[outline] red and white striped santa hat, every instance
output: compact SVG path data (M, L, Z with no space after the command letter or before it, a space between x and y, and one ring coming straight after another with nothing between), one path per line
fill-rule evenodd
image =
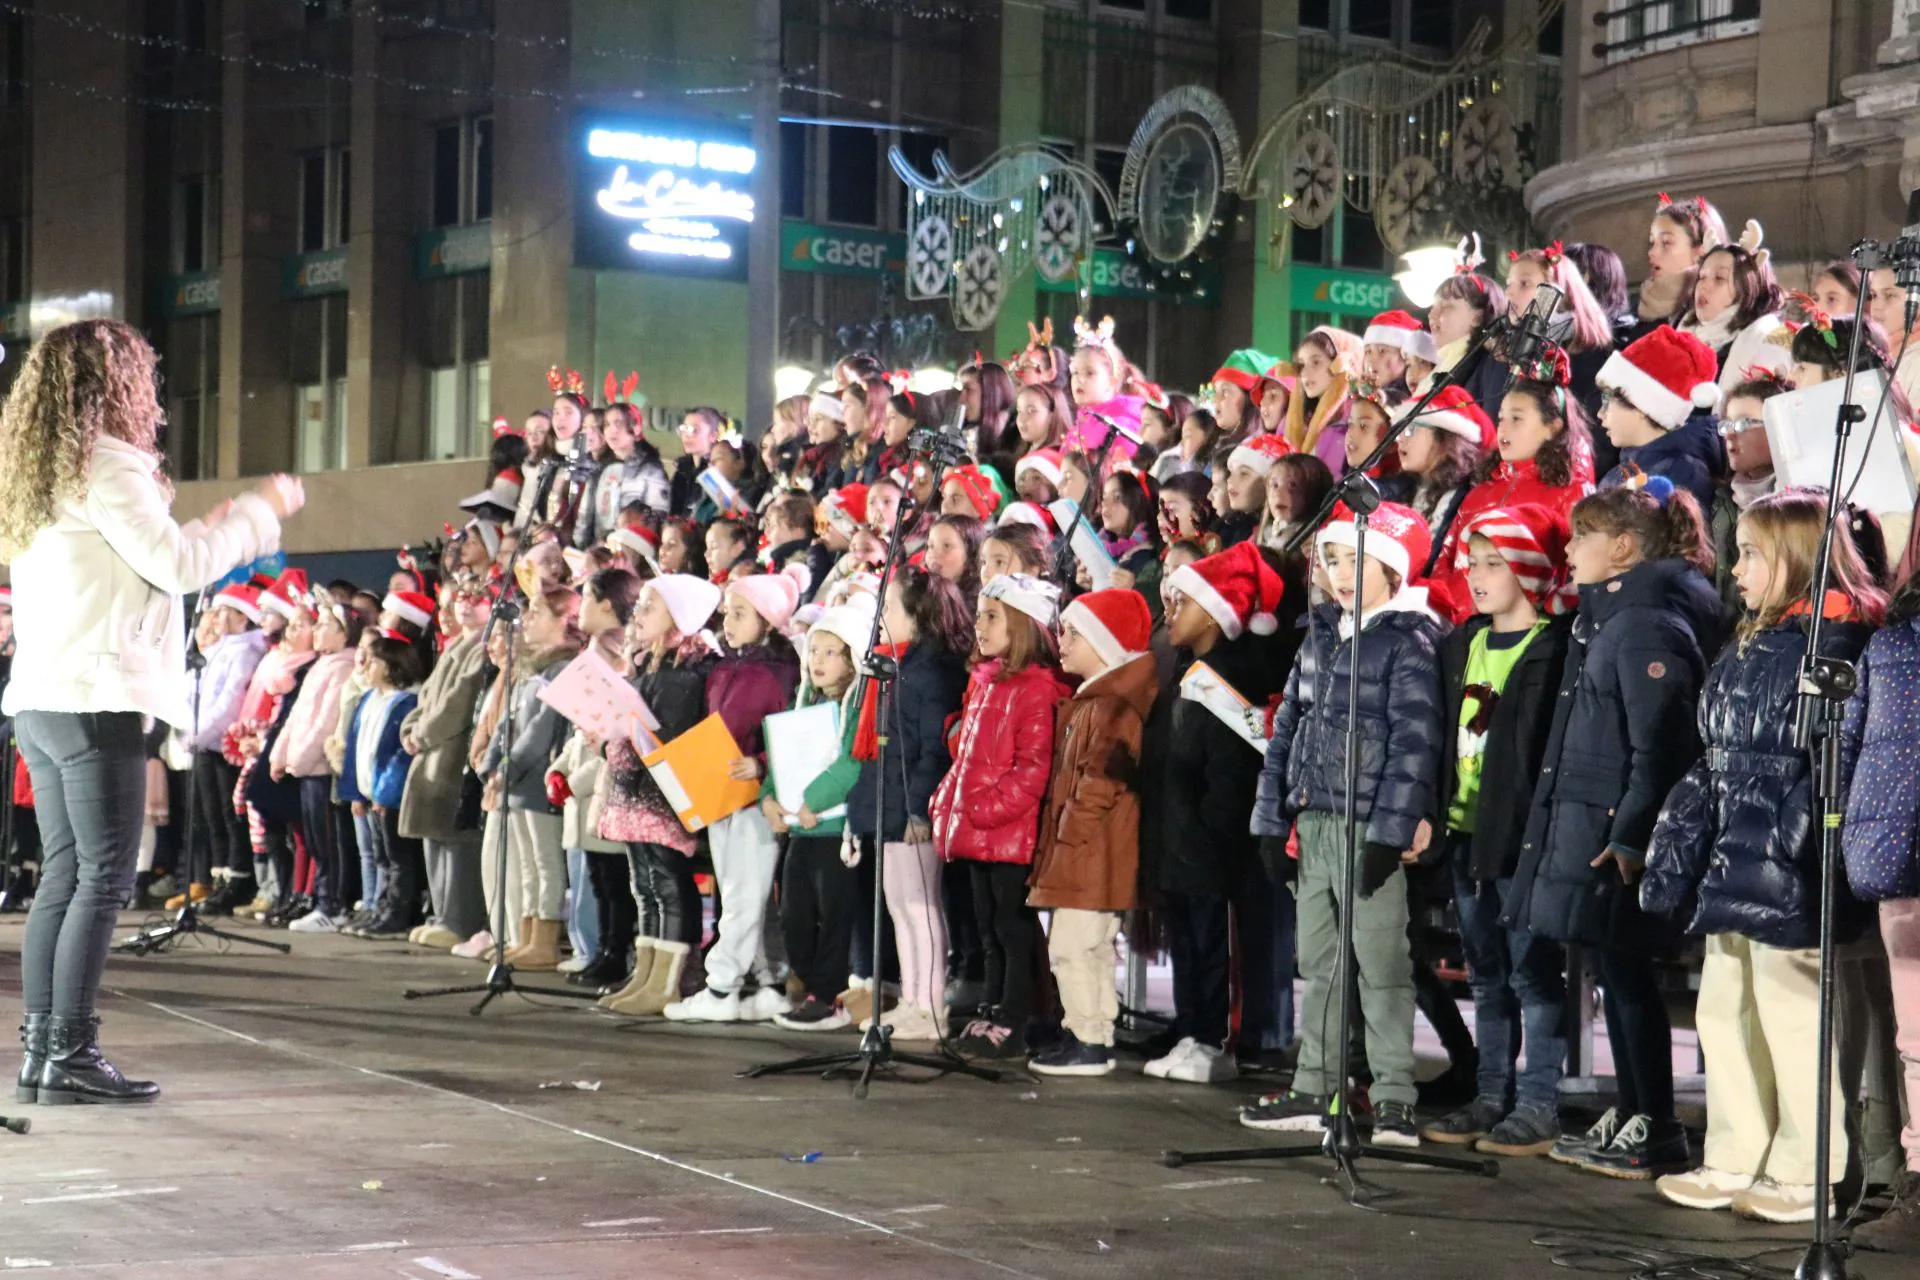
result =
M1504 559L1530 601L1537 607L1554 596L1557 609L1562 602L1557 598L1569 584L1564 583L1568 532L1565 521L1550 509L1533 503L1485 509L1468 518L1458 539L1454 567L1464 573L1469 563L1471 538L1478 536L1490 542Z
M1432 535L1426 520L1412 506L1382 501L1369 516L1366 554L1397 574L1403 587L1414 585L1423 577L1432 546ZM1316 549L1327 544L1357 549L1358 536L1354 513L1344 502L1336 504L1330 521L1316 535Z

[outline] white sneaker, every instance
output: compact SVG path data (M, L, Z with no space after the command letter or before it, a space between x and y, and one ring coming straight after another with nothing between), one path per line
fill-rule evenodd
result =
M738 1020L748 1022L764 1022L791 1011L791 1002L781 989L769 985L760 985L751 996L741 997L738 1001Z
M483 930L474 935L465 942L451 947L449 952L456 957L470 959L478 959L490 953L494 945L490 931Z
M670 1021L736 1022L741 1020L741 999L737 992L721 995L708 988L703 988L691 997L666 1005L662 1013Z
M1812 1222L1815 1216L1815 1187L1811 1184L1791 1184L1778 1182L1768 1177L1755 1179L1751 1187L1732 1196L1731 1207L1736 1214L1773 1223L1790 1224Z
M1143 1073L1149 1077L1167 1079L1174 1067L1180 1064L1199 1047L1198 1043L1193 1037L1185 1037L1180 1040L1170 1052L1159 1058L1148 1061L1143 1068Z
M555 967L558 972L569 974L580 972L587 968L592 962L592 957L588 955L576 955L560 963Z
M1659 1195L1670 1202L1685 1207L1706 1210L1728 1209L1733 1205L1735 1196L1752 1188L1755 1180L1752 1176L1727 1172L1704 1165L1687 1173L1666 1175L1656 1179L1655 1188Z
M338 920L318 908L288 925L289 932L302 933L323 933L337 931L339 924Z
M1211 1083L1231 1081L1239 1078L1236 1059L1224 1050L1196 1042L1188 1055L1170 1068L1165 1078L1176 1081L1196 1083Z
M895 1041L932 1042L941 1039L940 1027L932 1013L923 1006L903 1002L882 1016L882 1023L890 1028L891 1039ZM863 1023L861 1029L865 1031L867 1024Z

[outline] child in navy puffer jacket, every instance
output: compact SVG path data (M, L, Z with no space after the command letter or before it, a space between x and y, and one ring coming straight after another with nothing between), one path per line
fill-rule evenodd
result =
M1358 679L1360 752L1354 803L1359 832L1358 901L1350 902L1375 1112L1375 1144L1417 1146L1413 1041L1415 998L1408 935L1407 885L1400 864L1421 852L1430 838L1435 782L1446 740L1441 722L1437 648L1448 627L1426 607L1426 589L1406 585L1430 554L1431 534L1417 511L1383 502L1370 518L1364 566L1355 562L1356 527L1342 507L1315 542L1337 601L1316 607L1273 726L1252 821L1270 863L1281 862L1288 832L1299 835L1297 903L1300 968L1306 984L1298 1068L1290 1092L1265 1098L1242 1113L1243 1124L1264 1129L1317 1130L1324 1121L1338 1071L1327 1056L1331 1038L1345 1033L1333 1025L1340 900L1345 897L1348 682ZM1350 667L1350 639L1357 614L1361 635L1359 672Z
M1814 565L1828 512L1823 494L1792 489L1758 499L1739 517L1734 575L1748 613L1737 638L1708 671L1697 718L1706 754L1670 792L1654 831L1639 897L1644 910L1690 921L1689 931L1706 937L1696 1022L1706 1069L1708 1126L1702 1167L1658 1179L1657 1189L1667 1200L1692 1208L1730 1206L1743 1215L1783 1222L1804 1214L1814 1203L1821 888L1819 843L1808 753L1793 740ZM1835 540L1832 579L1823 605L1822 652L1851 662L1884 606L1842 525ZM1845 1108L1836 1093L1831 1118L1830 1175L1837 1182L1846 1168ZM1849 910L1838 927L1857 933L1860 913Z

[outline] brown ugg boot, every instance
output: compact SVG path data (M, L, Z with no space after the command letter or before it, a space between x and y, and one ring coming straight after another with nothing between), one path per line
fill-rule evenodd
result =
M512 958L511 963L518 968L531 971L550 971L556 969L561 959L559 945L564 929L564 920L534 919L532 923L532 940Z
M688 944L654 940L653 945L653 959L647 982L637 990L630 989L600 1001L600 1006L614 1012L632 1016L657 1016L670 1004L680 999L680 980L689 952Z
M505 962L517 964L520 952L528 948L532 941L535 919L529 915L520 918L518 930L513 933L513 939L506 947L502 958Z
M642 936L635 939L634 969L629 980L619 991L603 996L596 1002L598 1007L617 1012L616 1002L630 1001L647 987L650 975L658 957L658 940Z

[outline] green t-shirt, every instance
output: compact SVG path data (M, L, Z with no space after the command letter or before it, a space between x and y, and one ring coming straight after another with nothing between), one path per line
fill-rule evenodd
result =
M1449 829L1459 832L1473 831L1481 779L1480 775L1493 706L1531 639L1547 625L1543 620L1525 631L1497 633L1490 627L1481 630L1471 641L1464 681L1465 689L1456 736L1456 785L1448 813Z

